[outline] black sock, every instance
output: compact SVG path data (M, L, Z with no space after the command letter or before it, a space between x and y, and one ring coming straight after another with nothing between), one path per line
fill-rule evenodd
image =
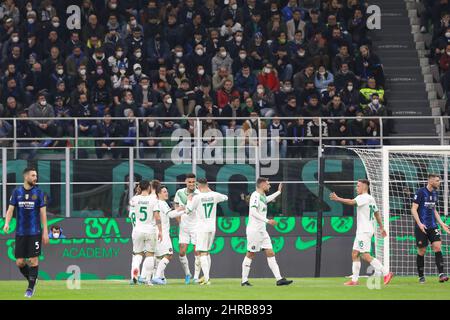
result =
M34 289L35 284L38 276L38 266L34 266L29 268L29 280L28 278L29 285L29 289Z
M19 270L28 281L29 273L29 268L28 264L26 264L22 267L19 267Z
M444 265L443 256L441 251L437 252L435 252L435 261L439 274L442 274L444 271Z
M418 255L417 256L417 266L419 277L423 277L424 275L424 256Z

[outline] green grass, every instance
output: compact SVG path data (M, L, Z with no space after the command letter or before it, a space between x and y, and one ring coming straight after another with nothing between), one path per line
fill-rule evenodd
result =
M71 300L84 299L99 299L103 300L124 299L130 300L143 299L184 300L188 299L213 300L241 299L258 300L264 299L268 300L311 299L430 299L450 299L450 283L438 283L437 277L428 277L425 285L419 285L416 277L395 277L388 286L381 285L381 289L370 290L366 285L367 279L360 279L360 287L346 287L342 285L346 278L294 278L294 283L287 287L276 287L274 279L251 279L252 287L240 287L240 279L211 279L211 286L185 285L181 279L170 279L168 285L151 287L142 285L136 286L130 286L126 280L89 280L81 281L81 290L68 290L65 281L40 281L34 299L67 299ZM0 299L22 299L26 286L26 281L0 281Z

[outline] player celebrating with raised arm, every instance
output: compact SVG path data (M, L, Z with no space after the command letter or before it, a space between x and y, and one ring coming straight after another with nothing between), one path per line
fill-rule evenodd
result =
M142 269L142 273L139 282L144 282L152 286L151 279L155 266L154 255L156 249L157 239L162 242L163 236L159 212L153 210L157 204L156 192L152 191L152 187L149 181L145 180L142 180L139 185L142 194L135 196L134 209L134 219L133 224L135 225L132 236L133 244L133 253L145 256Z
M154 211L159 211L161 219L163 236L163 240L157 244L155 254L159 261L156 267L156 271L155 275L151 281L155 284L163 285L167 283L164 274L166 268L172 258L173 253L173 249L171 240L170 235L170 218L175 218L179 217L185 213L183 206L178 206L178 210L172 210L167 203L169 196L168 189L164 186L160 186L157 190L158 202L157 207L155 207Z
M37 180L37 171L33 168L26 168L23 172L24 181L23 186L17 187L13 192L10 198L9 205L6 215L5 222L3 230L6 234L9 230L9 224L12 218L15 207L16 209L17 227L15 237L15 250L16 264L22 274L28 281L28 287L25 293L25 298L30 298L34 295L38 278L38 260L41 253L41 247L42 243L49 244L47 221L46 211L47 201L47 196L36 186Z
M193 215L184 215L179 218L179 257L185 276L185 284L190 284L191 274L189 267L189 262L186 254L187 248L190 243L194 244L195 263L194 282L198 281L201 268L199 253L196 250L195 226L196 220L196 215L192 214ZM186 174L185 181L186 187L178 190L177 191L174 198L174 204L176 210L179 206L186 206L190 194L196 195L199 191L196 188L196 177L194 173Z
M388 271L381 263L379 260L370 255L371 241L375 231L374 220L374 216L378 223L380 230L382 236L386 238L387 234L383 227L381 216L374 198L369 193L370 182L364 178L357 181L356 191L358 195L355 199L345 199L340 197L335 193L330 193L330 199L350 206L357 206L357 225L356 236L354 242L352 254L352 270L353 274L351 280L344 284L348 286L355 286L359 284L358 282L361 265L359 256L361 255L363 259L369 263L375 270L376 274L382 274L384 277L384 284L387 285L393 277L393 273Z
M247 253L242 264L242 277L241 286L251 286L248 280L251 264L256 252L264 250L266 254L268 264L274 275L277 281L276 286L288 285L292 283L292 280L287 280L280 275L279 267L276 261L275 254L272 247L271 239L266 229L266 223L274 226L278 223L272 219L267 219L267 203L268 203L274 200L281 194L282 188L282 184L279 184L278 191L269 196L265 197L270 188L270 184L267 178L262 177L257 179L256 187L256 191L251 194L249 206L249 218L246 230L247 240Z
M435 253L435 261L439 274L439 282L443 282L448 281L448 277L444 272L444 263L441 248L441 243L440 232L437 226L436 220L446 233L450 233L449 228L442 220L436 209L436 205L438 201L438 197L437 190L440 185L440 177L436 174L430 174L428 177L428 181L427 186L419 189L414 196L411 212L415 221L415 234L417 249L417 266L419 277L419 283L425 283L424 270L424 257L429 241L431 244L432 248Z
M217 208L217 204L228 200L228 196L219 193L211 190L206 179L202 178L198 180L198 186L199 194L192 196L192 200L188 200L186 210L188 214L197 214L197 220L195 228L196 232L196 249L200 254L200 260L201 266L204 276L204 280L200 282L200 285L210 285L210 276L211 258L209 252L213 244L216 228Z

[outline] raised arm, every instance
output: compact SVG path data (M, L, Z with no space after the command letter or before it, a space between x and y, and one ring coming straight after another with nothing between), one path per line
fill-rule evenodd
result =
M271 195L267 197L267 202L270 202L274 200L281 194L283 185L281 184L283 183L280 183L277 191Z
M357 205L357 203L355 199L347 199L339 197L335 192L334 192L330 194L330 200L338 202L346 205L353 206Z

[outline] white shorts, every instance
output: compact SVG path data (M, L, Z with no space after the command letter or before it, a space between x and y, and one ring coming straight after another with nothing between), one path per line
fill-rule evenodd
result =
M173 253L173 251L172 242L169 234L165 234L163 235L163 239L160 243L159 241L157 242L155 256L159 257L167 255L172 255Z
M179 231L179 243L182 244L191 244L196 245L196 233L194 229L195 228L180 228Z
M262 250L263 249L272 249L272 244L271 239L267 231L247 231L247 251L252 252L258 252Z
M134 230L133 230L132 234L133 248L133 252L135 253L150 252L155 252L157 240L157 234L155 233L145 233Z
M356 235L353 246L353 250L364 253L370 253L371 249L371 243L373 235L373 233L358 233L360 234L356 234Z
M215 232L197 232L196 235L196 251L199 252L199 251L206 252L210 251L214 242Z

